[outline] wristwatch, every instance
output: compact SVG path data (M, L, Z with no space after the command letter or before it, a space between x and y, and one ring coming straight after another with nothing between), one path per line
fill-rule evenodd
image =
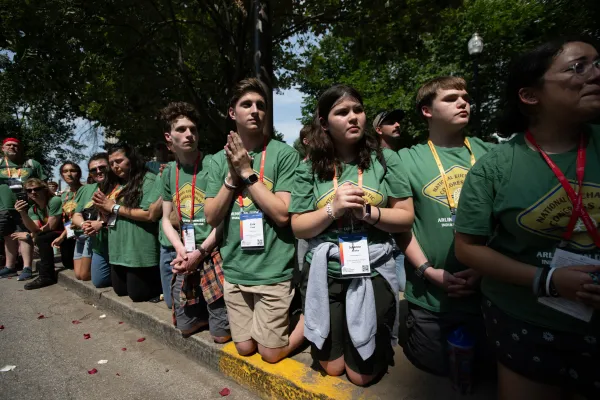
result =
M118 215L118 212L120 208L120 205L119 204L115 204L112 209L112 214L117 215Z
M433 266L431 265L428 261L424 263L416 269L415 270L415 275L420 278L424 280L426 280L425 274L424 274L427 269Z
M243 183L249 186L257 182L258 182L259 179L255 172L246 178L242 178Z

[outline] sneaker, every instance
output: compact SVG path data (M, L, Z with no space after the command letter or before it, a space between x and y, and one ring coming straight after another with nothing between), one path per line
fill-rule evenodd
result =
M38 277L38 278L27 284L23 286L25 290L32 290L41 288L55 284L56 282L50 278L44 277Z
M0 279L10 277L17 276L17 272L16 268L11 268L3 267L0 271Z
M32 269L29 267L25 267L22 271L17 280L19 281L23 281L28 280L32 278Z

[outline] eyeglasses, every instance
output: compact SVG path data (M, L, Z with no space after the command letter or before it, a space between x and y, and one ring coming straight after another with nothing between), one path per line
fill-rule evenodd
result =
M596 59L596 60L590 63L586 62L576 62L566 69L565 72L572 71L576 75L583 77L587 77L594 67L597 69L600 69L600 59Z
M101 166L99 167L93 168L89 170L90 174L95 175L101 173L105 173L107 169L107 166Z
M36 193L44 189L43 187L35 187L33 188L27 188L26 191L28 193Z

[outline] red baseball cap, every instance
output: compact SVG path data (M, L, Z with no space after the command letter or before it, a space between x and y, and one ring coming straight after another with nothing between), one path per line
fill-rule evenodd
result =
M18 139L14 138L5 138L2 143L3 145L9 142L13 142L19 144L20 144L20 141Z

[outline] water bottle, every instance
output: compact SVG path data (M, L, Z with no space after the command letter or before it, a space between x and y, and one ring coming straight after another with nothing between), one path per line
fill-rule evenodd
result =
M460 327L452 332L447 339L449 358L450 377L453 384L453 388L461 394L470 394L473 390L473 371L474 349L474 341L471 335L466 332L463 327Z

